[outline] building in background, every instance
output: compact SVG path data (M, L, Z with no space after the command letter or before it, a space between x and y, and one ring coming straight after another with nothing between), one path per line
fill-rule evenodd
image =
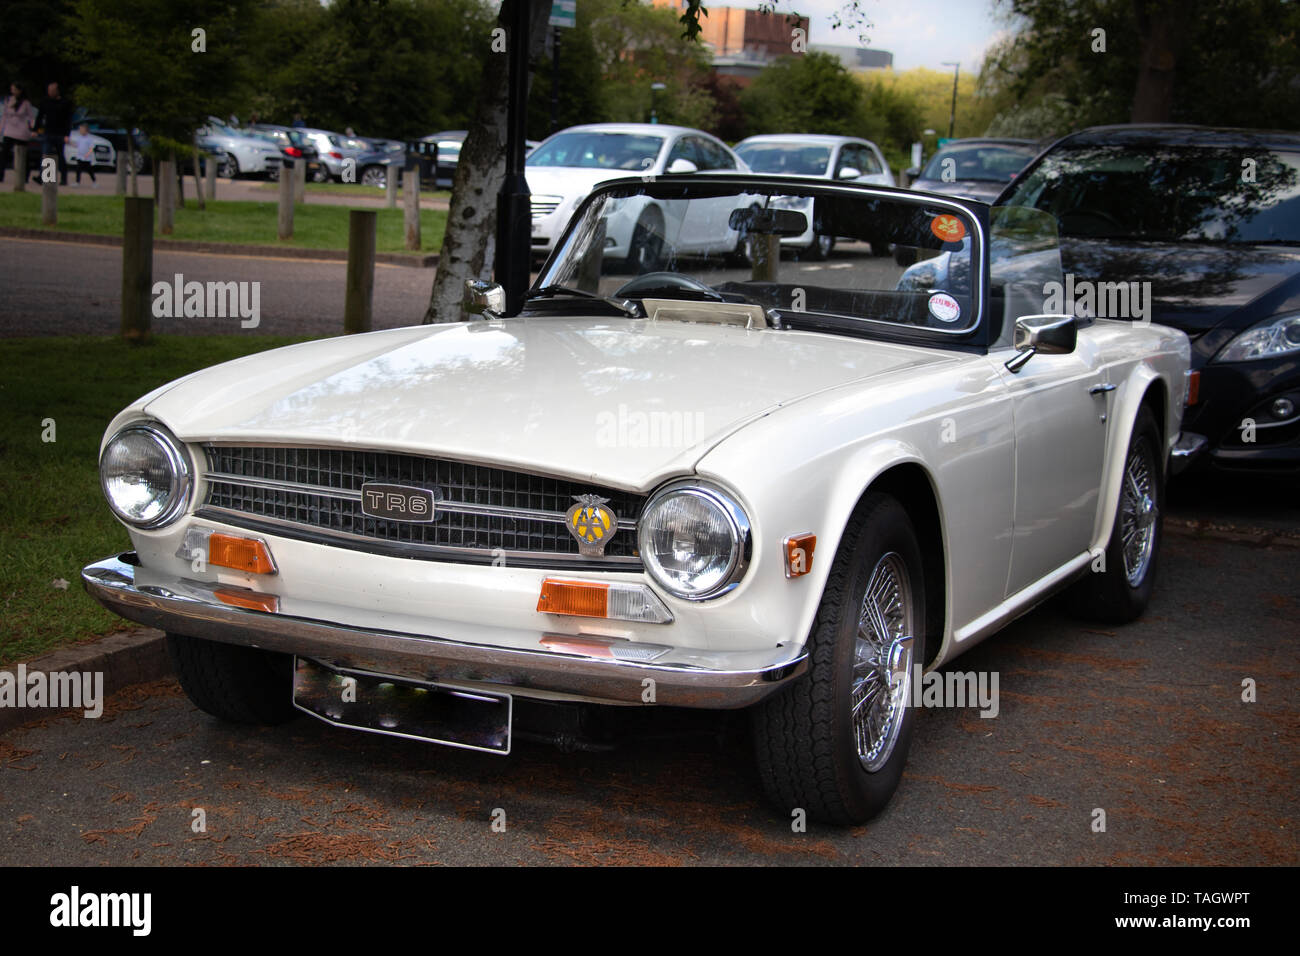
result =
M814 44L809 46L809 51L828 54L837 57L849 72L862 73L884 69L893 69L893 53L888 51L848 45Z
M727 77L736 88L748 85L764 67L782 56L803 54L808 51L823 52L837 57L849 71L860 72L893 67L893 54L887 51L850 46L811 44L809 18L778 11L765 14L753 9L722 6L707 6L707 16L702 17L700 39L712 52L714 73L721 77ZM653 5L679 11L686 6L685 0L651 0Z

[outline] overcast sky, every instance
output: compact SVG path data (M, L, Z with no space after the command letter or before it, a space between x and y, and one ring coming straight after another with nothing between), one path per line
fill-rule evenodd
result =
M978 72L986 48L1005 27L994 16L994 0L861 0L861 7L872 24L867 32L868 46L893 52L895 69L905 70L920 66L942 69L943 61L959 61L963 72ZM846 29L832 30L830 15L843 8L845 0L779 0L777 10L795 10L810 18L810 43L858 45L856 32ZM718 4L756 8L758 0L718 0Z

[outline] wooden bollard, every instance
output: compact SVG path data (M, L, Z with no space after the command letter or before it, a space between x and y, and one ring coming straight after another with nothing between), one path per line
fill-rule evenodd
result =
M294 213L293 204L294 186L293 179L294 171L292 167L286 166L279 171L279 201L278 234L279 239L283 240L292 239L294 230L293 225Z
M57 177L54 181L42 183L42 201L41 208L42 224L50 226L57 224L57 210L58 184Z
M116 157L115 180L115 196L125 196L127 183L127 156L119 150Z
M294 194L296 202L305 202L305 195L307 160L304 158L296 161L294 165Z
M124 339L131 342L143 342L149 338L152 308L150 299L152 286L153 200L148 197L125 197L124 202L124 229L122 253L121 332Z
M397 205L398 190L400 185L400 168L394 165L390 165L387 169L385 184L386 204L386 208L391 209L396 209Z
M210 201L215 201L216 197L217 177L219 162L216 156L209 155L204 158L205 168L206 190L206 198Z
M345 334L368 332L372 327L372 318L377 211L373 210L362 210L352 209L349 214L349 234L345 300L344 329Z
M160 234L169 235L174 233L176 202L175 194L177 183L175 160L167 159L155 162L155 190L157 195L159 228Z

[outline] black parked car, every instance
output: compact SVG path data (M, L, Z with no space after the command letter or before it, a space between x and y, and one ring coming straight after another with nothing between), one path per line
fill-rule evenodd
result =
M329 178L328 168L320 161L318 149L302 131L296 128L266 124L250 124L245 130L269 138L278 145L284 158L286 166L290 163L306 162L306 178L312 182L326 182ZM279 168L268 168L267 175L270 180L278 180Z
M1174 453L1186 460L1208 446L1207 460L1217 469L1300 472L1300 133L1171 125L1094 127L1062 138L1025 170L996 202L1027 206L1051 212L1059 224L1063 265L1075 282L1149 283L1149 320L1184 330L1193 342L1183 446ZM1094 306L1107 305L1098 292ZM1130 289L1140 297L1144 286Z
M948 142L933 155L923 168L912 167L906 171L912 189L962 197L987 202L992 201L1036 155L1042 147L1033 140L1004 138L972 138Z

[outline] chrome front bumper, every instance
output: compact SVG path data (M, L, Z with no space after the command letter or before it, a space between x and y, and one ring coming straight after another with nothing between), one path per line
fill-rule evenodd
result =
M777 647L756 657L754 652L736 653L746 666L735 669L637 662L542 649L535 650L453 641L428 636L376 630L234 606L217 599L212 585L186 579L136 586L136 554L129 552L84 567L81 580L88 593L105 607L131 621L178 634L303 656L361 671L433 683L490 687L498 692L566 697L618 704L646 704L647 689L653 688L653 703L660 705L720 709L740 708L756 703L804 672L808 663L802 647Z

